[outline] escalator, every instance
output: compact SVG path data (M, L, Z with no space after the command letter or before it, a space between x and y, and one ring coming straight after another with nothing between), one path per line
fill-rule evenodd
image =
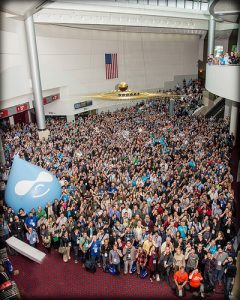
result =
M224 118L225 101L225 98L222 98L221 100L208 111L205 116L207 118L215 118L217 120L223 118Z

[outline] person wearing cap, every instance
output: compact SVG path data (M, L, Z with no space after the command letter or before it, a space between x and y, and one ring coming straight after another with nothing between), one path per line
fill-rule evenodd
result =
M229 242L231 241L227 242L227 244L224 248L224 253L225 251L228 255L229 256L233 258L234 260L236 256L236 251L235 251L231 242Z

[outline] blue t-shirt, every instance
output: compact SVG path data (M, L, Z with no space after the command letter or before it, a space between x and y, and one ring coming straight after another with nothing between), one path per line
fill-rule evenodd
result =
M182 238L185 239L186 237L187 230L187 226L183 226L182 228L182 226L178 226L178 230L180 233Z
M27 217L25 221L25 225L26 224L29 229L29 227L33 228L37 228L37 223L38 219L34 214L34 216L30 218L31 217Z
M209 251L210 253L214 255L217 251L217 247L215 244L214 246L210 246Z
M95 241L97 242L93 242L90 248L90 252L91 256L96 256L94 257L100 256L100 246L101 244L99 240Z

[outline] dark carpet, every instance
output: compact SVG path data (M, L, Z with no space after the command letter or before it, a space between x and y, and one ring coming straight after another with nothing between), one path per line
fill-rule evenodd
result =
M114 276L104 272L99 268L95 274L88 273L83 267L81 263L75 264L72 258L68 263L64 263L60 254L54 250L50 253L41 265L31 261L21 255L11 256L15 269L19 269L20 274L14 277L14 279L18 285L23 299L123 299L128 298L135 299L170 299L174 300L179 298L175 297L170 287L164 282L155 282L152 284L148 278L144 279L137 278L137 275L124 275ZM210 294L208 299L223 299L223 294ZM192 295L188 292L185 299L192 299Z

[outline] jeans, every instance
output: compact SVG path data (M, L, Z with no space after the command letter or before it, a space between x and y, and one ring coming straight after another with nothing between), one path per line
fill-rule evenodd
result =
M108 259L108 255L106 258L104 254L103 253L102 258L102 264L103 270L105 270L107 265L109 263Z
M74 259L77 261L79 258L79 246L78 245L74 245L73 247Z
M115 267L118 272L120 273L121 268L120 267L120 263L118 264L114 264Z
M140 275L141 270L144 266L139 264L138 261L136 265L137 269L137 274Z
M99 261L99 256L91 256L90 260L95 264Z
M231 277L226 277L225 275L224 280L224 293L225 299L229 299L229 295L231 291L233 278Z
M217 282L218 280L219 285L222 281L222 278L224 273L224 269L218 270L216 269L214 272L214 277L213 277L215 285Z
M168 284L170 284L169 276L171 269L170 267L166 267L165 269L165 267L160 265L160 275L161 279L165 279Z
M207 272L204 273L204 278L207 284L209 284L212 289L214 287L213 274L214 273Z

